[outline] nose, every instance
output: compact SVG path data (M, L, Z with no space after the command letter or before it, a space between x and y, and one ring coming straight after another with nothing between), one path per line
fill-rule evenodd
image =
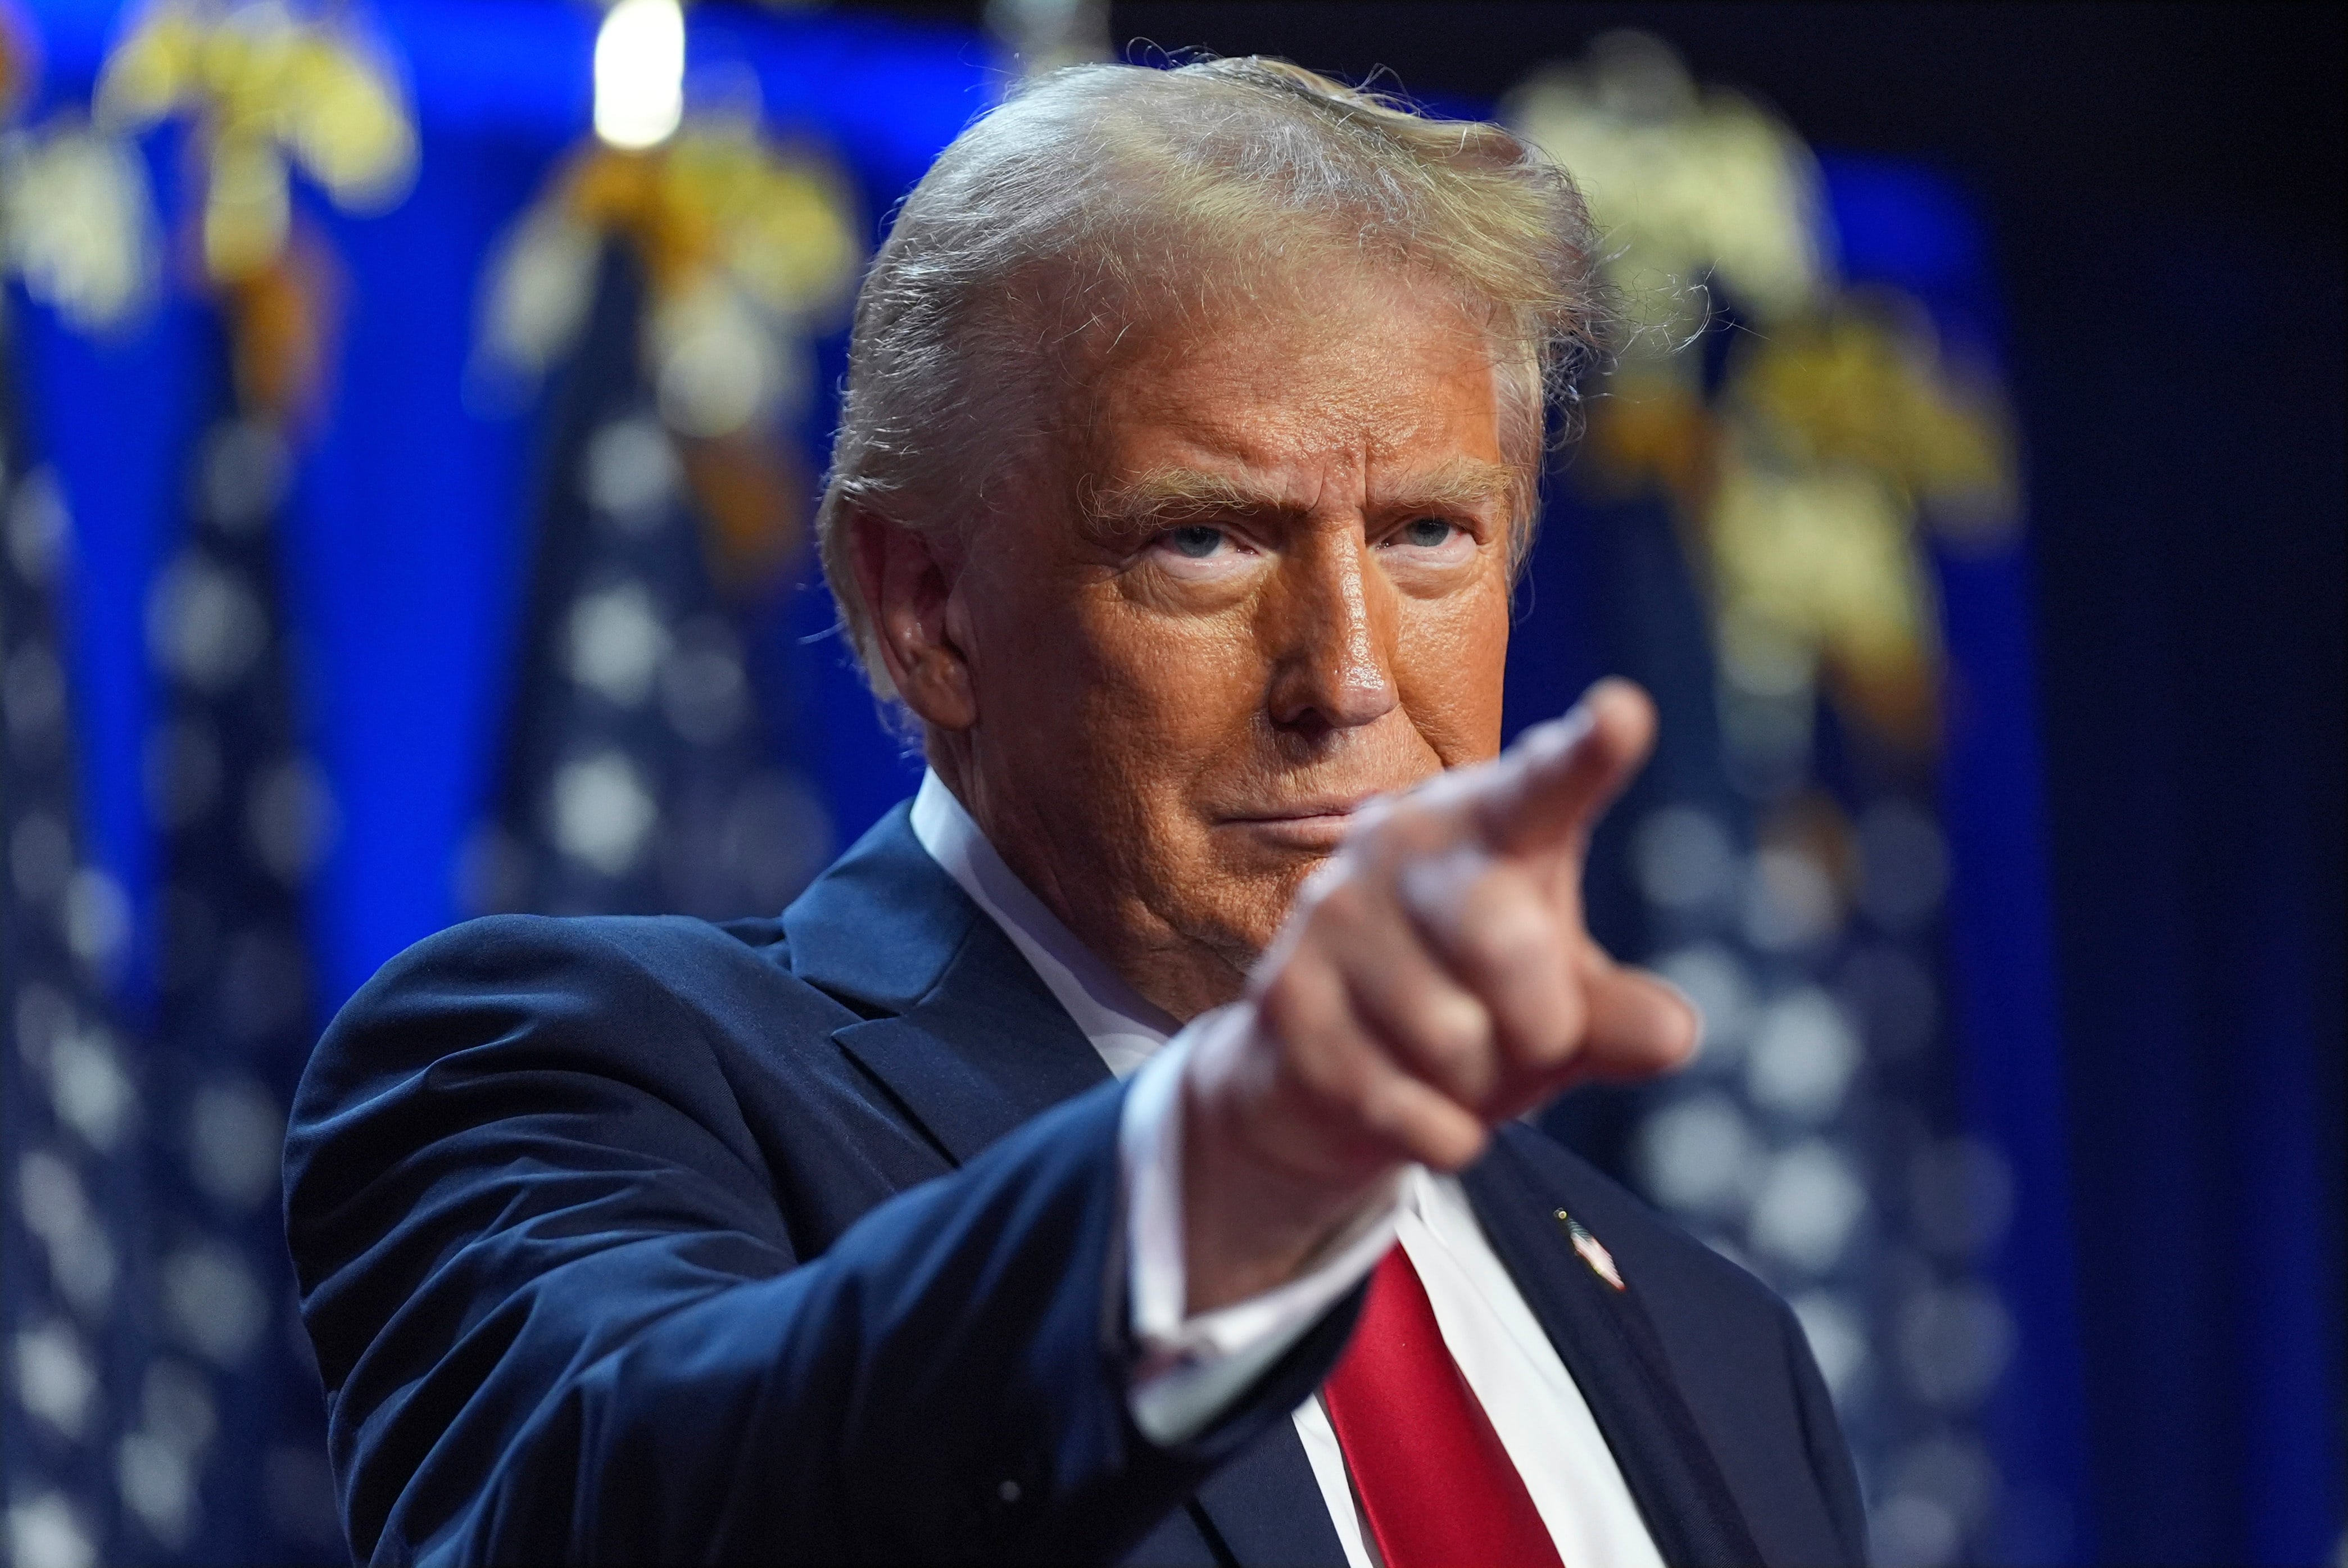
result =
M1268 714L1278 728L1314 741L1330 733L1370 724L1394 709L1398 700L1393 672L1394 610L1390 589L1367 558L1368 545L1358 531L1331 531L1316 534L1287 552L1281 565L1278 592L1267 597L1263 636L1273 655Z

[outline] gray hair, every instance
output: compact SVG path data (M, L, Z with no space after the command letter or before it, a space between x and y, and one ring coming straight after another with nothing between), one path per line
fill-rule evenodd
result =
M1518 560L1529 546L1549 407L1571 433L1585 377L1604 353L1608 318L1588 210L1570 176L1537 149L1498 123L1442 120L1280 60L1253 57L1197 61L1167 70L1112 64L1073 67L1043 77L972 124L942 153L901 206L858 294L843 406L816 528L824 573L875 693L893 696L850 558L850 517L860 509L935 539L966 541L997 488L1075 419L1084 353L1140 319L1194 311L1335 252L1438 279L1484 319L1508 407L1511 459L1523 476L1515 509Z

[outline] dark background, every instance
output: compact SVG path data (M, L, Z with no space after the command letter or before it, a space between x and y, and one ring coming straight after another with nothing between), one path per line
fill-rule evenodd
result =
M1574 55L1599 31L1636 25L1671 39L1700 80L1739 86L1770 101L1821 150L1912 159L1951 177L1972 196L1990 232L2026 451L2076 1244L2089 1509L2078 1544L2104 1562L2288 1561L2308 1538L2281 1523L2325 1495L2339 1526L2343 1025L2343 449L2342 19L2332 6L1135 4L1111 5L1115 40L1280 55L1356 78L1385 66L1413 93L1492 100L1538 61ZM980 6L872 6L976 25ZM2322 1365L2260 1354L2281 1341L2327 1346ZM2274 1203L2277 1191L2322 1194L2314 1205Z

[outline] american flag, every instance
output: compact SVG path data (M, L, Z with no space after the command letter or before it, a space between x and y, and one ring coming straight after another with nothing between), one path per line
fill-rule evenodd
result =
M213 347L221 394L187 460L184 536L151 589L147 632L160 701L145 754L149 809L160 845L159 1017L149 1064L154 1353L137 1429L125 1439L119 1470L126 1506L150 1542L139 1555L149 1561L335 1562L343 1547L324 1449L322 1395L297 1305L282 1226L279 1170L285 1111L318 1024L304 922L304 888L335 832L335 805L319 765L303 748L295 711L296 663L284 629L275 535L290 475L291 451L275 421L231 397L225 347Z
M1510 113L1586 183L1626 307L1638 317L1572 475L1601 664L1645 681L1664 715L1656 757L1592 852L1591 909L1622 954L1656 967L1699 1004L1706 1045L1686 1072L1626 1099L1560 1108L1560 1128L1601 1136L1648 1196L1785 1295L1806 1330L1855 1454L1878 1560L1890 1566L2001 1559L2019 1512L1985 1437L1982 1411L2012 1367L2017 1329L1991 1270L2013 1214L2013 1175L1999 1150L1965 1130L1947 983L1949 849L1939 810L1944 656L1931 566L1935 534L2004 537L2019 523L2012 460L1994 387L1942 343L1902 254L1835 232L1836 182L1797 135L1740 95L1697 82L1662 37L1622 31L1595 38L1582 59L1538 71L1511 100ZM1673 193L1735 188L1747 201L1682 201Z
M603 249L592 303L577 348L546 399L532 594L496 818L474 836L463 877L474 909L551 913L678 912L717 918L778 912L829 855L829 818L808 783L777 758L753 680L741 617L720 600L708 566L679 440L664 423L642 364L646 291L632 253L615 242Z
M1886 1562L1940 1563L1990 1557L2001 1484L1977 1422L2012 1351L2012 1322L1980 1267L2008 1220L2012 1180L1996 1154L1960 1131L1941 948L1948 858L1928 783L1877 757L1838 768L1865 746L1823 714L1786 734L1769 778L1746 772L1752 751L1716 738L1666 758L1632 824L1625 871L1643 915L1647 960L1697 1001L1708 1026L1704 1053L1683 1078L1650 1091L1632 1144L1632 1166L1647 1193L1788 1297L1828 1379L1861 1470L1879 1553ZM1684 724L1716 710L1731 727L1752 696L1725 675L1718 694L1684 688L1657 694Z
M70 578L72 526L56 479L28 448L13 377L0 368L0 706L5 706L5 745L0 755L0 823L5 826L6 873L0 901L0 996L8 1046L0 1055L0 1325L6 1341L0 1371L0 1501L7 1514L0 1552L21 1568L81 1568L139 1555L139 1538L118 1501L124 1455L135 1452L141 1406L168 1403L171 1389L146 1374L143 1130L154 1102L140 1092L136 1058L108 999L129 947L129 912L119 885L87 857L78 804L77 748L62 605Z
M1614 649L1615 666L1650 686L1666 719L1656 758L1628 797L1593 865L1592 902L1622 954L1658 969L1694 1001L1705 1018L1704 1047L1688 1070L1602 1112L1561 1108L1561 1129L1612 1140L1642 1191L1704 1240L1772 1284L1793 1305L1832 1393L1860 1472L1879 1559L1890 1564L1996 1560L2004 1486L1982 1430L1982 1410L2010 1366L2015 1326L1985 1267L2012 1218L2013 1176L1997 1151L1963 1130L1944 959L1950 857L1937 807L1934 758L1878 736L1803 667L1714 634L1704 585L1679 542L1684 531L1661 502L1639 498L1585 506L1612 615L1640 631Z

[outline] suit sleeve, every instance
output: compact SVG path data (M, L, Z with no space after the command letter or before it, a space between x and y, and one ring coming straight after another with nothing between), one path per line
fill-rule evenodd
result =
M355 998L322 1040L297 1098L287 1151L287 1229L330 1401L330 1439L354 1553L370 1562L1078 1562L1113 1558L1310 1390L1339 1350L1352 1314L1342 1309L1297 1346L1220 1424L1186 1445L1151 1445L1128 1415L1117 1166L1118 1085L1107 1085L1035 1120L966 1167L875 1208L819 1256L802 1256L699 1018L622 947L580 923L514 919L460 927L406 954Z

